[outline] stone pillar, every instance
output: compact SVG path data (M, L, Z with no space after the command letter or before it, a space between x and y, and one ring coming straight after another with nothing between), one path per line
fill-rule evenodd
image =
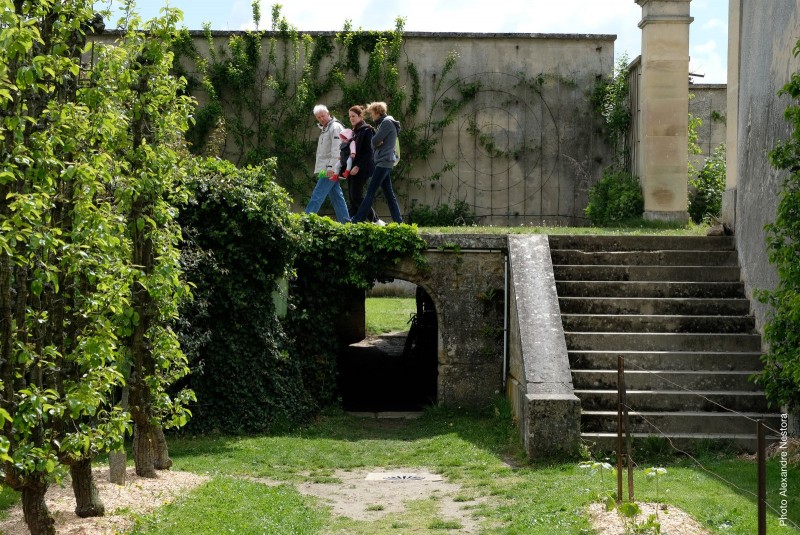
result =
M738 135L739 113L739 74L740 50L741 5L742 0L729 0L728 23L728 51L726 144L726 187L722 200L721 220L731 229L736 230L736 190L738 178Z
M690 0L635 0L642 8L642 19L638 25L642 30L641 62L642 68L640 92L641 122L642 183L644 198L645 219L686 222L690 219L687 210L688 166L688 107L689 25L693 19L690 15Z

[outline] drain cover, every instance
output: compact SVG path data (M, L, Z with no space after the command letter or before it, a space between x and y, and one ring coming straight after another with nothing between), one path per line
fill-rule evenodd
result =
M401 474L397 475L390 475L383 478L384 480L391 481L417 480L417 481L421 480L425 480L424 476L415 475L407 474Z
M423 473L407 473L385 472L372 472L367 474L365 480L370 481L443 481L442 476L435 474L421 472Z

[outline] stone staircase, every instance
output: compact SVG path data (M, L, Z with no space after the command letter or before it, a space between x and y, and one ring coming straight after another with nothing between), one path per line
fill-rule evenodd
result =
M761 344L739 274L733 237L595 236L550 235L549 240L563 326L576 396L582 401L581 437L604 449L616 449L617 403L617 356L625 357L625 378L633 437L668 436L676 447L689 447L704 439L731 441L745 450L756 450L756 425L752 420L764 418L768 427L779 428L779 415L770 413L763 392L748 378L761 367L760 358Z

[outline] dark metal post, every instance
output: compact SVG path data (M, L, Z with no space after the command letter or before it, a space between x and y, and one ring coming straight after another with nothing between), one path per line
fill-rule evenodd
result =
M628 412L626 393L626 388L623 388L623 415L626 434L627 475L628 489L628 502L635 502L634 491L633 471L632 448L632 442L630 422Z
M757 467L758 521L758 535L766 535L767 531L766 526L766 449L765 430L763 420L758 420L757 425Z
M625 388L624 377L624 358L620 355L618 358L618 404L617 427L617 502L619 505L622 501L622 470L623 464L622 460L623 438L623 422L622 418L623 392Z

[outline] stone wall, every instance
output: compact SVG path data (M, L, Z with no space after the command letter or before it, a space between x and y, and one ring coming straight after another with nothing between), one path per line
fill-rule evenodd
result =
M776 171L768 162L768 154L778 141L790 138L791 127L782 115L790 101L788 96L777 97L777 92L790 78L792 73L800 70L800 61L791 54L798 38L797 29L800 25L800 5L794 0L773 0L769 2L742 2L731 0L741 11L741 22L738 88L738 124L728 124L736 132L738 159L735 195L728 191L725 198L726 203L734 203L734 210L727 206L727 213L735 213L734 225L743 279L746 283L748 297L752 297L754 290L775 288L778 280L776 270L768 263L764 225L774 221L780 188L785 175ZM768 312L765 306L754 301L756 318L760 329Z
M413 167L408 179L394 184L404 214L417 205L435 206L465 201L483 224L510 225L550 223L564 225L583 223L588 187L599 179L603 168L610 163L611 154L601 132L601 118L591 107L590 98L599 78L612 75L615 35L430 33L410 32L404 34L400 79L410 89L411 82L404 68L406 60L413 63L418 71L422 100L415 122L422 127L422 133L441 117L448 102L460 101L463 90L474 91L474 97L450 125L439 131L427 131L437 142L433 156ZM346 120L346 108L355 103L333 107L342 97L336 90L320 100L332 107L335 117ZM208 56L208 42L201 32L191 31L196 48L201 55ZM454 71L442 80L442 67L451 52L459 56ZM223 46L234 32L214 32L215 47ZM310 109L308 115L308 138L315 139L318 134ZM300 212L313 184L309 181L309 191L295 197L295 209ZM375 209L383 219L390 218L381 195ZM229 140L225 156L233 159L234 144ZM334 32L309 32L313 35L330 35ZM385 100L385 95L374 95L371 100ZM108 40L114 37L113 31L102 38ZM193 65L183 65L192 73ZM309 154L309 164L313 163L313 154Z
M440 135L441 140L432 158L412 170L412 180L398 185L405 211L416 205L453 204L456 200L465 201L480 218L480 224L509 225L550 223L573 224L584 222L583 214L588 186L599 179L603 166L610 164L610 152L601 135L599 118L592 110L589 100L598 78L613 72L613 36L587 35L499 34L411 34L406 35L405 50L419 66L423 95L422 109L437 117L446 99L458 99L459 84L478 84L479 90L474 100ZM452 50L459 55L454 79L437 92L435 88L442 61ZM447 168L439 180L430 181L430 176ZM487 142L493 145L495 156L488 153ZM386 211L381 205L378 212L385 215Z
M407 259L385 272L386 276L405 280L421 286L430 296L435 306L439 328L437 402L449 406L486 406L502 391L503 371L504 252L506 245L506 236L436 235L422 235L430 247L425 253L429 267L421 270L413 261Z
M690 163L699 171L702 167L704 161L713 154L715 148L726 142L727 115L727 90L725 84L689 84L689 91L690 96L689 105L689 114L702 120L702 125L697 129L698 143L702 152L698 155L690 156Z

